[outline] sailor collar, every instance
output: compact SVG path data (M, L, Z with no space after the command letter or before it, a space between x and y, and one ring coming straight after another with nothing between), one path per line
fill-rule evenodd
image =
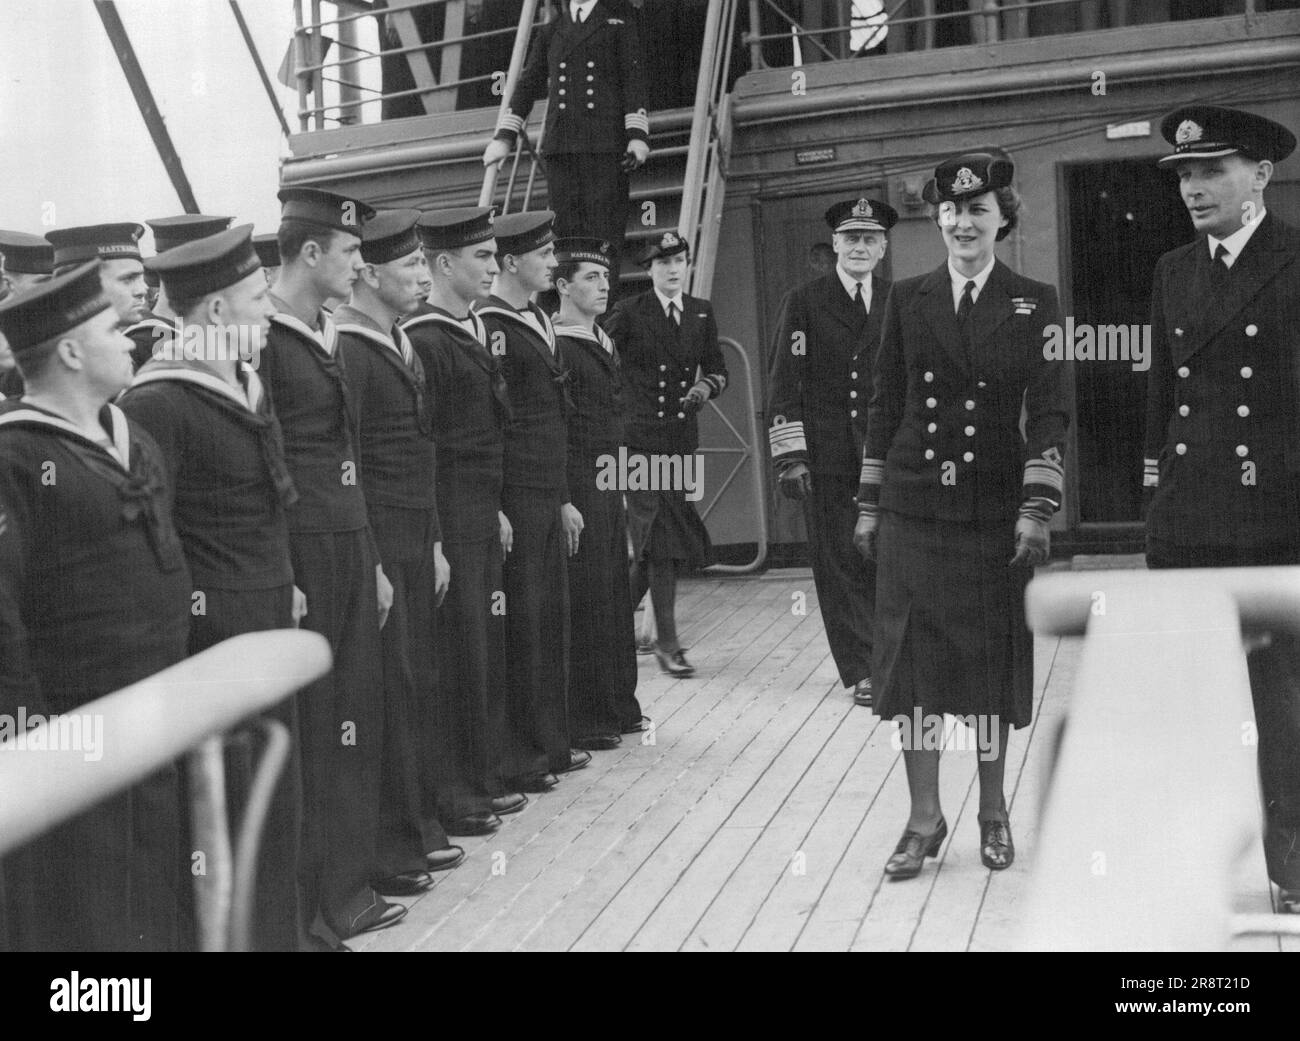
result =
M137 374L131 384L132 388L163 381L183 382L199 386L234 402L247 411L257 413L264 396L263 385L255 370L246 362L239 362L239 371L245 385L245 393L241 394L207 365L198 360L182 361L156 361L147 364Z
M271 322L292 330L313 342L328 355L333 355L336 348L336 328L332 318L327 312L321 312L322 326L320 331L315 330L295 316L285 312L277 312L271 316Z
M80 427L58 414L17 399L20 407L0 413L0 426L22 424L35 425L69 434L106 454L122 469L131 472L130 430L126 416L116 405L107 402L99 414L100 424L111 437L113 446L111 450L100 442L90 437Z
M486 346L486 330L478 313L470 309L465 319L458 319L445 310L435 307L432 311L414 315L400 325L404 331L431 322L444 325L474 338L481 345ZM472 329L465 326L467 321L471 323Z
M582 326L555 324L554 329L556 337L564 337L583 340L598 344L606 353L611 355L615 352L613 342L606 332L599 326L594 326L594 332Z

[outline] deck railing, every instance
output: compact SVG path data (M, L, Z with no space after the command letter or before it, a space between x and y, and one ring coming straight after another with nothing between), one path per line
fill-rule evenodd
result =
M820 2L794 3L777 0L748 0L748 31L744 39L750 50L751 68L778 67L846 59L887 52L893 54L967 44L982 45L997 42L1172 21L1240 15L1249 19L1267 10L1294 7L1292 0L1206 0L1196 3L1173 0L919 0L838 0L837 18L828 25L822 15L830 5Z

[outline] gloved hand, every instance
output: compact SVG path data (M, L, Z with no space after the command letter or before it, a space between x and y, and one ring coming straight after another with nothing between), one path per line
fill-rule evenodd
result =
M699 411L708 400L712 392L711 385L702 380L696 383L681 400L682 409L689 413Z
M878 513L859 513L853 536L854 545L866 561L874 560L876 553L876 539L879 522Z
M1025 515L1020 515L1015 526L1015 554L1010 562L1010 566L1021 564L1030 567L1035 567L1047 562L1050 551L1050 536L1047 522L1037 517Z
M786 498L797 501L802 501L811 493L812 481L810 471L805 463L794 463L782 470L778 476L778 484L782 493Z
M622 159L622 169L626 172L630 173L644 164L648 157L650 149L647 143L639 139L634 139L628 143L626 151Z
M485 148L482 161L485 167L490 167L508 158L513 151L513 147L503 139L493 138Z

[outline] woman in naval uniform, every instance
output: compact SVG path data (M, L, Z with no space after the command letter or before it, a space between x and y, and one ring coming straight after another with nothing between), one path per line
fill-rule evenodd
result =
M1048 521L1061 502L1063 441L1068 418L1063 364L1044 359L1044 328L1059 321L1055 287L1019 276L994 257L994 245L1016 227L1019 207L1012 161L1000 148L952 157L939 164L924 191L948 250L948 259L932 273L895 283L887 303L867 422L855 539L861 551L878 559L876 632L873 655L874 713L899 720L911 800L909 822L884 872L895 880L917 876L926 856L936 856L948 832L939 802L938 770L944 713L963 717L979 735L981 861L994 871L1009 867L1015 855L1002 785L1008 729L1029 725L1032 708L1033 648L1022 601L1033 567L1048 560Z

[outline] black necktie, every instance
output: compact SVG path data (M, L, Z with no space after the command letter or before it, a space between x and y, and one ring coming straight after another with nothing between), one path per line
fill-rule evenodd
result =
M957 310L957 318L963 341L967 354L971 352L971 341L970 318L973 307L973 292L976 286L975 281L969 280L965 285Z
M668 316L676 325L680 325L680 313L675 302L670 302L668 306Z
M1231 254L1224 244L1220 243L1215 250L1212 264L1214 281L1216 285L1221 285L1227 282L1231 268L1227 262Z
M865 311L867 310L866 303L863 293L863 282L855 282L854 302Z

